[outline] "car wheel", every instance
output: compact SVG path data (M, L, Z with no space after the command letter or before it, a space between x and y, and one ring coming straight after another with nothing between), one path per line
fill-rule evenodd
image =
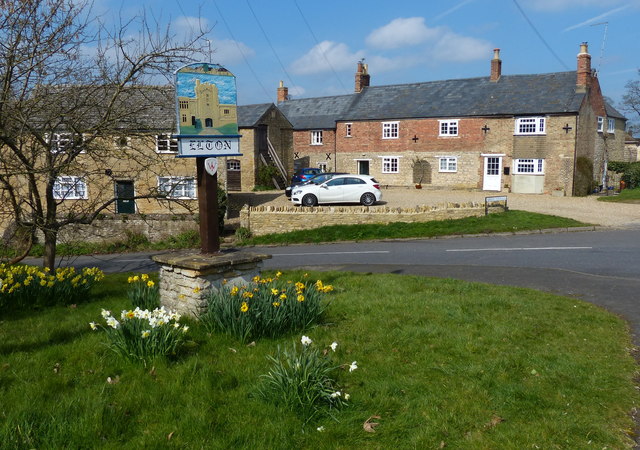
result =
M317 203L317 199L315 195L311 194L307 194L302 198L302 202L301 202L303 206L314 207Z
M371 193L367 192L362 195L360 201L364 206L370 206L374 204L376 200L375 195Z

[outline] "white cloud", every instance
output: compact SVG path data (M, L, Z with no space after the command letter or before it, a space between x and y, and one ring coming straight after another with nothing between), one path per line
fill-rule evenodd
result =
M447 32L441 37L433 47L427 51L432 56L435 61L452 62L466 62L486 58L491 53L492 47L489 42L475 38L463 36L452 32Z
M211 43L213 53L212 56L212 61L224 66L227 65L236 64L241 62L245 59L255 55L255 51L243 43L237 41L226 39L217 40L213 39Z
M351 53L347 45L343 43L338 43L330 41L323 41L311 49L311 50L291 64L291 69L294 74L301 75L308 75L332 71L332 69L338 71L356 67L355 63L364 56L364 52L360 51Z
M374 30L366 39L367 44L373 48L386 49L392 49L420 44L435 37L439 34L438 28L430 28L425 25L423 17L413 17L411 18L398 18L393 20L388 24Z

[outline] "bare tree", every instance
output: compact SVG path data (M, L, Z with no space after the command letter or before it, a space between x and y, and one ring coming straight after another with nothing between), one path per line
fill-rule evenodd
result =
M91 2L78 0L0 0L0 213L4 213L5 225L10 222L28 238L39 232L44 236L44 266L54 268L58 234L63 227L76 223L90 223L115 201L113 194L81 202L63 201L73 184L61 193L56 181L65 174L68 182L104 175L105 168L118 167L123 171L143 170L151 165L147 159L155 157L134 144L117 148L112 142L120 136L138 132L141 139L152 126L145 122L146 110L165 104L173 92L165 86L153 86L160 75L170 76L176 67L192 60L194 44L207 30L200 30L191 37L177 41L169 28L162 28L142 14L109 27L93 17ZM157 192L146 192L140 197L159 196Z
M633 115L630 121L631 125L629 126L631 133L640 132L640 80L631 80L626 85L626 92L623 96L622 101L622 108L624 111Z

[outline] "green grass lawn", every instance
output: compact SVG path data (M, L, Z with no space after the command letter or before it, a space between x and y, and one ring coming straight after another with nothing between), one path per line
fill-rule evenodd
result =
M637 367L630 353L630 337L623 321L591 304L530 290L418 277L330 272L309 274L335 286L323 323L303 332L319 344L340 343L335 358L346 363L357 361L358 371L341 373L339 381L351 395L351 406L337 413L336 420L323 416L304 426L301 416L266 403L255 396L259 381L277 347L300 341L300 334L243 345L228 336L207 334L196 322L189 323L191 341L186 353L174 360L141 367L120 360L104 346L104 335L90 330L88 323L99 319L102 307L117 312L126 307L127 274L111 275L96 287L91 301L68 307L54 307L10 317L0 316L0 448L381 448L623 448L630 445L633 425L630 413L640 400L633 381ZM378 425L373 433L364 431L363 424L371 417ZM298 281L303 274L292 272L283 276Z
M555 228L578 227L589 225L567 218L516 210L511 210L503 213L491 214L487 216L415 223L398 222L389 224L367 224L327 226L308 230L303 230L253 237L240 240L239 245L249 245L311 243L341 241L354 241L384 239L413 238L418 238L453 235L510 232Z
M610 202L627 203L633 203L640 204L640 187L635 189L625 189L621 191L618 195L614 196L603 196L598 198L598 201Z

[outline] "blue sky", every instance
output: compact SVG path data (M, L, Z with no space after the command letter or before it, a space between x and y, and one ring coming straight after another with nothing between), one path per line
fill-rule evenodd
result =
M437 80L488 76L494 48L501 48L502 74L528 74L575 70L580 43L588 42L594 68L598 69L603 93L618 105L629 80L638 79L640 36L640 0L456 0L441 2L425 0L365 1L307 0L193 0L99 0L99 5L106 15L120 14L125 18L142 10L181 33L199 21L212 29L201 47L212 50L211 61L222 65L237 76L238 104L275 102L278 83L282 79L294 98L347 94L353 92L356 64L362 57L369 66L372 86Z

